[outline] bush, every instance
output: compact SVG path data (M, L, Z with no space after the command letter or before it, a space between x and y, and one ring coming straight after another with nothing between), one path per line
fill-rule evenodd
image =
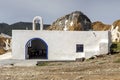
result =
M48 62L37 62L37 66L47 66L48 64Z
M120 43L116 42L114 44L113 42L110 48L111 53L119 53L120 51Z

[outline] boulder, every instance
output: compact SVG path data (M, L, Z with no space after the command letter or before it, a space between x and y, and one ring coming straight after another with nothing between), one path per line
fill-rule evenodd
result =
M91 23L90 19L85 15L81 12L80 11L77 11L73 12L64 16L59 18L55 21L54 21L50 27L49 26L48 30L57 30L72 31L87 31L92 30Z

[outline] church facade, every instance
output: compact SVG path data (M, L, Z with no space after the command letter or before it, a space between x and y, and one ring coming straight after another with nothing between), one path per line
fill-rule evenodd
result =
M34 19L33 20L33 30L13 30L12 33L12 58L15 59L24 59L22 60L31 59L38 59L55 60L75 60L79 58L89 58L95 55L105 54L109 53L110 49L110 43L111 45L110 36L111 38L110 33L109 31L51 31L43 30L42 19L41 17L37 17ZM41 26L40 30L35 30L35 26L34 24L37 18L39 18L41 22L40 21Z

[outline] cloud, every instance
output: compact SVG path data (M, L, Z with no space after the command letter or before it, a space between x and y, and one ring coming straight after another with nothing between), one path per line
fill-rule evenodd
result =
M44 18L44 22L47 23L51 23L57 19L58 18L64 15L72 12L77 10L81 11L87 15L92 21L100 20L106 22L106 23L110 23L114 20L120 17L119 15L120 13L120 9L118 9L120 6L119 4L120 2L119 0L114 1L112 0L80 0L0 0L0 22L15 23L13 22L24 21L30 22L34 16L42 16Z
M0 16L4 16L4 18L1 18L5 21L9 21L9 23L14 22L15 20L17 21L18 19L18 21L23 19L24 22L25 20L25 19L29 21L31 20L28 20L32 18L30 17L33 17L37 15L43 16L44 17L50 20L44 22L49 23L51 22L49 21L53 21L53 19L57 18L66 14L66 13L74 11L76 3L77 4L78 4L77 2L79 1L75 0L2 0L2 3L0 3L0 8L1 12ZM7 18L8 18L8 20L4 20ZM27 18L29 19L26 19Z

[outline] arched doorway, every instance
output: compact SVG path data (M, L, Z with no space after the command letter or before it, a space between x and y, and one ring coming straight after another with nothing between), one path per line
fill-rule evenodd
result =
M39 38L32 38L34 39L30 39L26 44L25 49L26 47L25 51L26 55L25 54L26 59L47 59L48 57L48 44L47 46L46 42Z

